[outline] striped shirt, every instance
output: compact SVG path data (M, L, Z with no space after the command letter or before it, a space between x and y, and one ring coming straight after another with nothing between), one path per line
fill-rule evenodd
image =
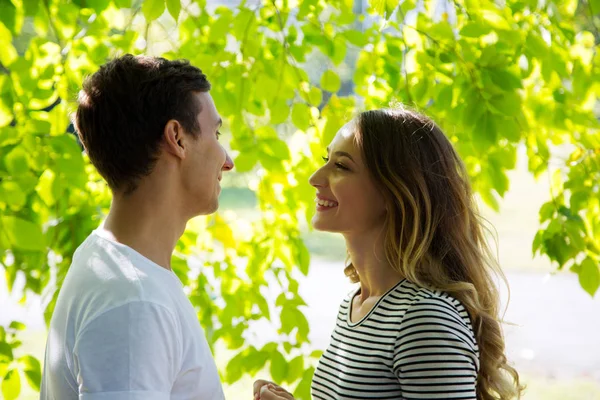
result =
M371 311L358 322L352 323L350 319L350 307L356 292L342 302L329 346L322 356L315 372L311 388L313 399L476 399L476 383L479 366L479 351L467 311L459 301L445 293L420 287L406 280L402 280L379 299Z

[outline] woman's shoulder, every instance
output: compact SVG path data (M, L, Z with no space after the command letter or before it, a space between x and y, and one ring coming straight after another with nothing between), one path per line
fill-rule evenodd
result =
M438 289L421 286L415 283L405 280L391 295L398 298L403 298L410 303L406 312L413 313L436 314L441 313L457 316L464 322L470 325L470 319L467 310L461 302L448 293Z

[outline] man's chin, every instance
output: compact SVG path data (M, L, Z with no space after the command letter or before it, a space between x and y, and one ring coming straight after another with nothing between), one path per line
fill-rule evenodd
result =
M204 216L213 214L218 210L219 206L219 203L217 198L215 201L210 204L206 204L201 207L198 208L194 214L194 217L199 216Z

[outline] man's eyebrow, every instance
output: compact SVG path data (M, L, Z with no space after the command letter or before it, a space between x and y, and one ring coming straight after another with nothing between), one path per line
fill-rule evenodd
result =
M223 123L222 118L219 118L219 119L216 125L217 129L221 128Z
M338 156L344 156L348 158L352 161L355 162L353 158L349 153L342 151L337 151L333 153ZM330 151L329 147L326 148L328 154Z

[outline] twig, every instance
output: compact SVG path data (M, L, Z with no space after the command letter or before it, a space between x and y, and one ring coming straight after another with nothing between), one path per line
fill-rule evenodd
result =
M594 29L596 34L595 36L598 41L600 37L600 28L595 24L594 15L594 10L592 9L591 0L588 0L587 2L588 8L590 12L590 21L591 25Z
M285 37L285 28L283 22L281 18L280 11L275 3L275 0L271 0L271 2L276 11L278 17L278 21L281 29L283 45L285 52L294 64L293 69L297 76L301 83L303 79L298 70L298 68L295 62L295 60L289 49L289 45Z
M49 5L48 0L43 0L42 3L47 14L48 18L49 25L61 48L62 49L64 49L65 45L64 40L59 33L59 32L53 20L51 11Z

